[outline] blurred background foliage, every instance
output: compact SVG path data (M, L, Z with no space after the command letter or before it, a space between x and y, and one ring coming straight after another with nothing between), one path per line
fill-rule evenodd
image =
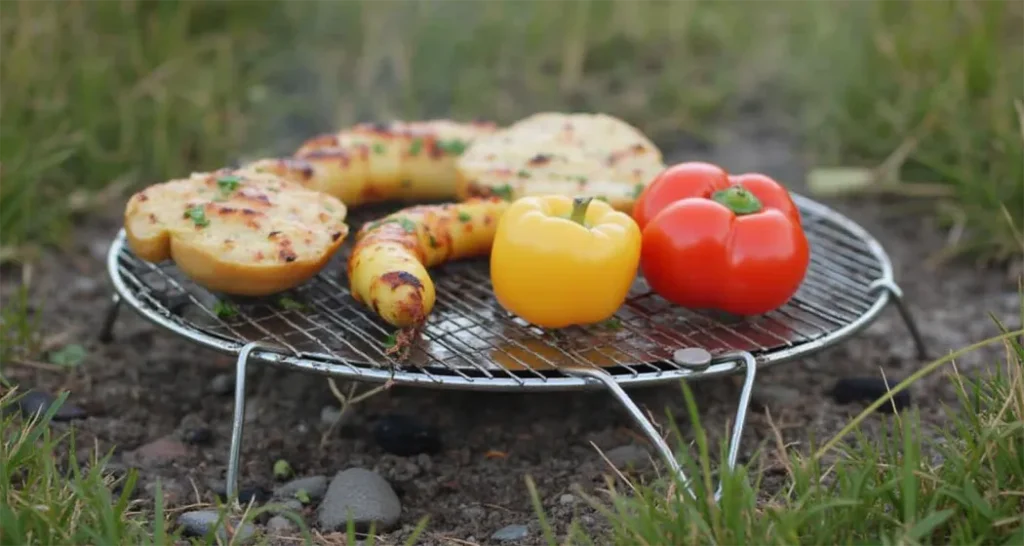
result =
M831 1L525 1L499 0L253 1L6 0L0 4L0 230L6 252L32 244L61 244L77 217L121 199L131 188L257 155L288 153L305 137L361 120L407 117L491 118L505 123L541 109L600 110L625 118L650 134L668 152L683 138L708 138L717 123L773 112L798 138L813 164L875 166L890 158L890 182L939 184L948 189L933 210L965 234L959 247L985 259L1019 256L1024 245L1018 237L1024 221L1024 150L1021 125L1024 95L1024 3L1017 0Z

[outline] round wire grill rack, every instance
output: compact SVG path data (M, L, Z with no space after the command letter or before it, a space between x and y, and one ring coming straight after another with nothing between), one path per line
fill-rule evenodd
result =
M293 290L270 298L232 298L213 294L189 281L170 263L153 264L136 258L125 244L123 229L115 238L108 252L108 270L115 292L100 336L111 342L113 325L122 301L154 323L203 346L237 356L235 409L228 472L228 495L235 496L245 401L246 366L251 362L269 363L360 381L441 388L489 390L608 388L630 413L672 470L683 473L669 447L621 387L700 379L743 371L746 375L735 418L726 465L734 466L757 368L805 356L839 342L870 324L890 301L896 303L922 358L927 356L923 341L894 281L890 261L882 246L859 225L824 205L794 194L811 247L811 264L800 290L784 307L764 315L742 318L674 306L650 291L642 277L638 277L624 306L606 323L551 332L538 329L502 310L492 295L486 258L446 264L430 271L438 292L435 308L419 336L400 359L393 354L395 331L349 295L344 265L351 248L351 240L316 278ZM355 211L349 223L356 226L394 210L382 207L368 207Z

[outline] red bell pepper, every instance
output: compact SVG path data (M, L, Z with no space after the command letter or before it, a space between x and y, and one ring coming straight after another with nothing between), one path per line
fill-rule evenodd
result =
M635 205L633 216L642 230L641 270L652 290L674 304L695 309L714 309L737 315L756 315L771 311L783 305L796 293L806 274L810 259L808 242L802 227L799 212L785 187L763 174L730 175L724 170L711 164L692 162L675 165L665 170L643 190Z

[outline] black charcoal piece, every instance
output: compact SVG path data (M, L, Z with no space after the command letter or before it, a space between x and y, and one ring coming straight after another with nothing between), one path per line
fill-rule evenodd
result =
M847 404L855 402L871 403L888 394L889 390L900 381L891 379L887 382L884 378L876 377L848 377L839 379L829 393L838 404ZM906 389L893 395L891 400L887 400L878 410L885 413L892 413L894 404L897 411L901 410L911 405L911 395Z

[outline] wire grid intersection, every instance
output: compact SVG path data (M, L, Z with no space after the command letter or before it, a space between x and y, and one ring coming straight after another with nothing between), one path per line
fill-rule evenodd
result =
M761 316L744 318L678 308L651 292L642 276L636 280L627 301L611 320L599 324L550 332L531 326L500 308L492 294L486 258L447 264L430 270L437 294L434 310L406 359L399 362L387 351L394 340L395 330L350 296L344 265L352 246L351 238L323 271L310 281L292 291L267 298L231 298L213 294L189 281L170 263L152 264L136 258L124 243L123 232L111 247L110 272L118 292L143 314L204 345L234 353L254 341L277 347L288 360L311 363L307 368L355 378L387 369L394 378L441 383L469 383L486 386L488 382L537 386L568 377L559 368L578 366L602 368L622 382L700 375L673 362L672 355L679 348L702 347L714 355L749 351L761 366L805 354L839 341L869 323L886 303L889 294L871 288L878 279L891 279L891 265L881 246L854 222L810 199L795 195L811 247L811 266L799 292L784 307ZM369 207L358 210L349 221L353 228L390 212L393 208Z

